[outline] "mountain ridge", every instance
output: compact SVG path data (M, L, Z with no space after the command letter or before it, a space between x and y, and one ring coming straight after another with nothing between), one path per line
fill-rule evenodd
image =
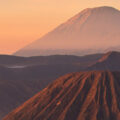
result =
M119 91L120 87L120 83L119 78L120 78L120 74L119 72L99 71L92 71L90 72L80 72L68 74L59 78L37 94L22 105L7 115L3 120L22 120L26 119L33 120L41 120L39 119L46 120L56 120L54 119L61 120L86 120L84 119L91 120L119 120L120 118L120 103L119 105L120 96Z
M91 70L108 70L115 71L113 70L118 71L120 70L120 62L119 64L120 58L120 52L115 51L111 51L109 52L104 55L96 62L94 64L89 66L88 69Z

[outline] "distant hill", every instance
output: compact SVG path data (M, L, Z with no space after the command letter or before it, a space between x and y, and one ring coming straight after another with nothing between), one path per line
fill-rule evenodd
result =
M14 55L23 56L30 56L49 55L81 55L97 53L110 51L111 50L120 50L120 21L120 11L116 9L111 7L103 6L104 7L90 8L86 9L82 11L76 15L47 34L38 40L19 50L14 53Z
M59 78L37 94L22 105L7 115L3 120L120 120L120 102L119 104L120 98L119 90L120 88L120 74L119 72L99 71L94 71L90 72L86 72L74 73L68 74Z
M114 52L116 51L112 52L109 52L104 55L102 56L104 57L102 57L96 62L87 69L92 70L107 70L116 71L120 71L120 52Z
M93 63L97 60L101 58L103 54L93 54L89 55L81 56L65 55L58 55L46 56L42 56L26 57L21 57L9 55L0 55L0 65L7 66L5 67L10 66L8 67L13 66L26 66L41 65L50 65L55 64L53 65L58 64L85 64L87 65Z

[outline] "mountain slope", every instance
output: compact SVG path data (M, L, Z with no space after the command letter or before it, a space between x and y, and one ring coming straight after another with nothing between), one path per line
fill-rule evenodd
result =
M36 95L19 107L7 115L3 120L33 120L119 120L120 118L120 93L119 95L120 87L120 73L118 72L98 71L100 72L93 71L92 72L88 72L72 73L59 78L51 84Z
M93 8L86 9L81 12L70 19L66 22L62 24L55 29L44 36L38 40L32 43L24 48L21 49L16 52L15 55L22 56L28 56L47 55L63 54L72 55L81 55L93 53L102 52L108 50L114 50L119 49L120 43L120 17L120 11L111 7L105 7L107 6L103 7Z
M95 54L97 55L80 56L82 57L74 56L46 56L26 57L28 58L23 57L9 56L4 55L0 55L0 65L3 65L1 66L0 67L0 96L3 96L1 97L0 98L0 120L7 114L14 109L27 100L35 94L45 87L51 82L60 76L71 72L75 72L80 71L85 68L89 65L94 63L95 62L100 58L101 58L102 54ZM6 67L1 67L4 66Z
M114 52L109 52L104 55L102 56L104 57L102 57L96 62L94 64L87 68L89 70L107 70L116 71L120 71L120 52L118 52L112 51Z

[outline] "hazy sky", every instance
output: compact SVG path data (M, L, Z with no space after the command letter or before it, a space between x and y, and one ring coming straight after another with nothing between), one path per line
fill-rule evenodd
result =
M102 6L112 6L116 8L120 9L120 0L0 0L0 54L10 54L30 43L35 40L39 38L46 33L54 28L58 25L64 22L71 17L78 13L83 9L91 7Z

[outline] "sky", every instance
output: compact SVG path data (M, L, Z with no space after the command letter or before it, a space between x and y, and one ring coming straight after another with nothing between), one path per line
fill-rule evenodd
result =
M55 27L64 22L78 13L82 10L86 8L91 8L101 6L111 6L116 8L120 10L120 0L0 0L0 54L12 54L19 49L24 47L25 46L38 39L47 33L55 28Z

